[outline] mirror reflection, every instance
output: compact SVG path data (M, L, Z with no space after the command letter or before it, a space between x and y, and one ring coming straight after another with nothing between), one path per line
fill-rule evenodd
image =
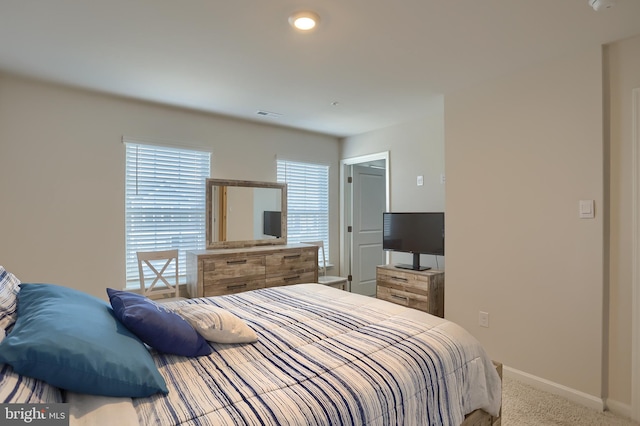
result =
M207 248L234 247L275 244L286 244L286 185L277 183L246 181L239 181L208 179L207 186Z

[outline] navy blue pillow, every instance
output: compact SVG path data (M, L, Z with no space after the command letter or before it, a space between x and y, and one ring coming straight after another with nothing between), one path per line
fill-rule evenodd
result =
M132 332L148 345L161 352L185 356L198 356L211 354L212 350L205 339L185 320L179 315L144 296L135 293L108 288L107 292L116 317Z
M106 302L87 294L70 288L49 284L21 284L18 294L17 319L14 328L0 344L0 363L10 364L16 373L42 380L53 386L79 393L120 397L145 397L159 392L168 393L165 381L159 372L149 351L142 342L121 324L114 316L113 310Z

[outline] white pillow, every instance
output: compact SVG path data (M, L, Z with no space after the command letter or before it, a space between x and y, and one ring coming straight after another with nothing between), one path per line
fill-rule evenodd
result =
M14 324L17 318L17 296L19 289L20 281L12 274L6 271L4 267L0 266L0 328L6 331Z
M176 312L184 318L203 337L208 341L220 343L249 343L257 341L258 337L256 333L239 318L235 315L221 308L212 305L198 304L187 304L176 308Z

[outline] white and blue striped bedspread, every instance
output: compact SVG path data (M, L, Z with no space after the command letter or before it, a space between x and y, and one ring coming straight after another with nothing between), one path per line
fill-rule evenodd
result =
M497 415L500 404L500 380L489 358L475 339L457 325L433 316L378 300L314 284L264 289L234 295L190 300L176 303L209 303L226 309L243 319L260 336L256 344L211 344L215 351L210 356L190 358L161 354L154 355L158 366L168 385L170 394L132 400L141 425L459 425L466 414L478 408Z

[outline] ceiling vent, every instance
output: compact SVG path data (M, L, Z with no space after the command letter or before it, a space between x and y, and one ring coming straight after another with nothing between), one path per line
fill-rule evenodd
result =
M283 116L283 114L279 113L262 110L258 110L256 113L257 115L267 117L277 118Z

